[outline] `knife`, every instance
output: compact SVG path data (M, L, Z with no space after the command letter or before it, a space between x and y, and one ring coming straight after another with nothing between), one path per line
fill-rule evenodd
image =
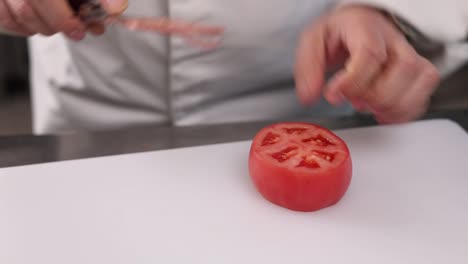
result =
M180 20L175 20L167 18L133 17L121 15L114 15L108 14L101 4L99 0L68 0L71 7L75 13L84 23L89 24L98 23L108 25L116 24L124 27L130 30L135 31L153 32L158 34L175 35L182 37L191 44L204 49L212 49L219 46L224 30L221 26L211 26L188 22Z

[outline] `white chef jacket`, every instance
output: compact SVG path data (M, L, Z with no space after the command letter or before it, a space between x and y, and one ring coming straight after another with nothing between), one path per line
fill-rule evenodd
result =
M234 1L222 0L130 0L130 5L125 14L133 16L168 17L224 26L227 30L221 47L213 51L203 51L188 45L179 38L151 33L133 32L116 26L110 27L105 35L100 37L89 36L83 41L76 43L66 40L61 34L50 37L37 36L30 38L30 45L34 132L38 134L74 131L119 128L136 125L160 123L175 125L206 124L223 122L279 119L302 114L313 117L352 114L350 106L332 107L323 100L310 107L302 107L298 102L294 89L293 68L298 37L306 25L335 5L337 1L327 0L238 0ZM455 19L455 10L440 13L433 3L436 16L445 18L425 20L418 10L402 0L346 0L342 3L360 2L377 5L389 9L407 18L431 37L447 40L460 39L466 32L466 16L464 22ZM424 1L424 6L430 6L429 1ZM445 27L437 27L439 21Z

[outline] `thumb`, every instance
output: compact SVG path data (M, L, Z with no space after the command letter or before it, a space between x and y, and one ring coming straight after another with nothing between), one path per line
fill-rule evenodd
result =
M320 96L324 85L325 73L327 67L326 56L326 28L323 22L315 25L303 33L296 51L296 58L294 74L295 75L296 91L300 101L302 104L307 105L316 101Z
M101 0L102 5L105 10L111 15L119 15L125 11L127 9L128 5L128 0Z

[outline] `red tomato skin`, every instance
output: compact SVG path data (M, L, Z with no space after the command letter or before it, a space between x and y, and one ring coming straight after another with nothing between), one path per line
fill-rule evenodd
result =
M314 172L313 170L293 169L279 166L267 160L258 153L255 148L253 143L249 155L249 172L251 179L259 193L267 200L277 205L294 211L307 212L313 212L336 204L342 199L349 188L352 176L352 159L346 146L348 156L338 166L329 169L325 172Z

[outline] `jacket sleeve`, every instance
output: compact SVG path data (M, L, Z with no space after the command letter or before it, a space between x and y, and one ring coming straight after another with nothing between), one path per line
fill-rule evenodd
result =
M459 42L468 38L468 0L378 0L339 0L339 5L361 4L371 6L385 11L393 16L403 20L407 24L414 28L428 38L438 42L449 43Z

